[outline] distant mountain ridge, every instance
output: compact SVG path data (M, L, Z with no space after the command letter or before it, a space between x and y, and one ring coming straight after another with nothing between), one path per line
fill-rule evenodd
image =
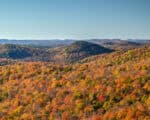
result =
M145 40L139 39L128 39L128 41L135 42L141 44L150 44L150 39Z
M44 46L55 47L67 45L71 44L75 41L73 40L56 40L58 39L54 40L12 40L4 39L0 39L0 44L12 44L23 45L27 45L40 46Z
M141 43L136 42L132 41L125 40L115 39L102 39L104 40L96 39L92 39L88 41L94 43L95 43L99 45L101 45L108 48L119 50L121 49L125 50L140 47L138 46L142 46L145 44L141 42Z
M113 50L106 48L102 46L98 45L94 43L92 43L85 41L77 41L72 44L68 46L56 48L54 49L50 49L49 52L54 55L53 57L54 61L65 61L67 63L71 63L77 61L78 61L87 57L99 54L105 53L109 53L113 51Z
M69 63L76 62L85 58L91 56L99 54L112 52L114 50L109 49L99 45L85 41L76 41L70 45L53 48L47 49L43 49L31 47L23 45L8 44L0 45L0 58L18 59L20 59L30 61L42 61L60 63Z
M76 41L86 41L98 44L103 46L106 47L113 49L129 49L138 47L142 45L149 44L150 44L150 40L142 40L130 39L126 40L116 39L88 39L82 40L68 39L62 40L58 39L48 40L12 40L4 39L0 39L0 44L13 44L22 45L26 45L34 47L47 48L51 48L63 46L70 45Z
M40 56L46 56L49 54L45 51L40 49L24 46L22 45L6 44L4 45L0 45L0 58L4 58L15 59L24 59L29 57Z
M37 45L45 45L43 46L48 45L55 45L59 44L57 45L61 44L59 45L66 44L64 45L72 43L76 41L95 41L104 43L105 42L119 43L123 42L123 43L127 42L131 43L129 42L137 43L141 43L139 44L144 43L150 43L150 39L145 39L147 40L143 39L129 39L125 40L119 39L84 39L80 40L76 39L58 39L44 40L40 39L42 40L36 40L36 39L34 40L30 39L32 40L27 39L29 40L17 40L11 39L13 40L9 39L0 39L0 44L17 44L30 45L28 44Z

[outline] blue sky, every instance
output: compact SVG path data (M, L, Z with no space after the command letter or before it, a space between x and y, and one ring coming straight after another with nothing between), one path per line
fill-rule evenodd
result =
M149 39L150 37L150 0L0 0L0 38L17 39L75 39L79 39L102 38L119 38L126 39L130 38Z

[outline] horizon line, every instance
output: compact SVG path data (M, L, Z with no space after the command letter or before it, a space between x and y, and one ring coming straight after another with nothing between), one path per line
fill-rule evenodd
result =
M33 39L35 38L31 39L33 38L29 39L30 38L24 39L20 39L10 38L12 39L8 38L0 38L0 40L21 40L19 41L24 40L40 40L38 41L43 40L43 41L46 40L44 41L57 40L63 40L61 41L66 40L150 40L150 37L149 39L147 38L148 39L140 38L129 38L125 39L119 38L89 38L81 39L67 38L63 39L59 38L49 39Z

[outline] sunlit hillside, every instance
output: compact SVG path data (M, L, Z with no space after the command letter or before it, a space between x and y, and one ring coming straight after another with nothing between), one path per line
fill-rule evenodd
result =
M107 54L99 55L92 57L87 58L83 60L78 63L66 65L61 65L49 63L41 62L18 62L14 64L0 67L0 119L3 120L48 120L90 120L149 120L150 118L150 47L144 47L127 51L115 52Z
M150 0L0 0L0 120L150 120Z

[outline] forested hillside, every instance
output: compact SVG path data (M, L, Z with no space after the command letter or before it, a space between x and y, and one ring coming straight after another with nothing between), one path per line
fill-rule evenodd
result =
M72 63L77 62L87 57L88 57L100 54L109 53L114 51L114 50L98 45L97 44L84 41L76 41L76 42L68 46L55 48L54 49L50 49L49 51L52 57L51 57L53 62L60 63L60 64L63 63Z
M0 120L8 120L6 119L14 120L79 120L89 120L150 120L150 47L144 47L126 51L119 51L107 54L99 55L92 57L87 58L77 63L66 65L62 65L43 62L18 62L14 64L0 67Z
M49 56L48 52L44 51L46 50L31 47L20 45L8 44L4 44L6 45L0 45L0 58L4 58L15 59L15 60L17 59L21 59L30 58L30 59L38 56L40 58L39 60L43 61L42 60L42 57L46 57Z
M142 42L135 41L133 40L134 41L130 40L126 40L114 39L103 39L105 40L101 39L100 40L98 39L94 39L90 40L87 41L98 44L106 47L111 49L120 50L126 50L130 49L137 48L143 45L149 44L148 39L147 41L146 39L147 43L143 40L139 40Z
M78 61L90 56L96 55L100 54L113 52L115 50L112 50L96 44L84 41L78 41L69 45L59 47L51 48L45 48L37 47L33 46L21 45L10 44L0 45L0 58L3 58L17 60L28 61L32 62L35 61L50 62L62 64L78 62Z

